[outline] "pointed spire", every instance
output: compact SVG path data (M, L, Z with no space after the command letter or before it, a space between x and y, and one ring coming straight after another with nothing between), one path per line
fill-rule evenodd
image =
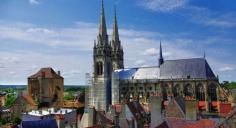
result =
M206 59L206 54L204 50L204 59Z
M119 41L119 37L118 26L117 19L116 10L116 6L114 6L114 17L113 30L112 39L114 42L118 42Z
M159 51L160 49L159 54L159 68L164 62L164 61L162 53L162 48L161 39L160 42L160 46Z
M104 1L102 0L101 10L100 19L99 34L101 36L102 40L106 39L107 33L106 23L105 18L104 3Z

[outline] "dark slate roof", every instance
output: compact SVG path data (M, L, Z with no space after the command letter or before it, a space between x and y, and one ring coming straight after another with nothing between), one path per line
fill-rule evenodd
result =
M54 119L44 119L46 120L31 121L22 121L22 128L58 128L57 125L56 120Z
M190 59L185 59L171 60L167 60L159 67L155 66L151 67L130 68L116 70L115 69L113 77L115 77L119 79L189 79L187 78L193 79L191 78L200 79L216 79L216 77L213 72L211 68L205 58L192 58Z
M202 79L216 78L212 70L207 62L205 58L194 58L190 59L186 59L172 60L167 60L161 65L160 70L160 75L161 79L169 79L173 78L174 79L187 78L188 76L191 78L204 78Z

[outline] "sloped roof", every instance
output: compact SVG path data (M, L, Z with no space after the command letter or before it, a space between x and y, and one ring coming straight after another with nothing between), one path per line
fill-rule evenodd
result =
M31 96L26 95L22 95L22 96L25 100L25 101L31 105L36 106L37 105L34 100L33 100Z
M159 67L156 66L152 67L129 68L125 69L117 70L114 71L114 76L120 79L185 79L189 78L204 79L216 79L216 77L213 72L206 59L204 58L192 58L190 59L168 60L164 61L164 63Z
M213 120L206 119L202 119L197 121L188 121L183 119L173 118L166 118L164 122L166 122L164 126L166 126L164 127L168 126L168 128L215 128L216 124ZM163 123L158 126L155 128L162 128L159 126L163 125Z
M137 120L141 118L140 117L145 113L145 111L142 107L139 102L135 101L136 102L128 102L127 105L133 115Z
M178 104L174 99L171 99L168 105L167 104L166 113L166 117L173 117L180 118L184 118L185 116L184 112Z
M25 128L58 128L57 125L56 120L54 119L43 119L45 120L31 121L22 121L22 127Z
M157 79L161 76L159 76L160 72L160 69L156 67L149 67L145 68L139 68L135 74L134 75L134 79L147 79L145 78L152 79Z
M34 79L39 77L50 78L64 78L62 77L55 72L51 67L47 67L49 68L42 68L35 74L27 78L32 79Z
M160 68L160 75L162 79L166 79L173 78L173 79L186 78L189 76L191 78L215 78L215 76L213 72L210 67L205 58L193 58L191 59L186 59L172 60L168 60L163 63Z
M22 101L19 100L22 99L27 103L33 106L37 106L37 105L34 100L33 100L31 96L26 95L22 94L20 94L15 100L13 104L18 104Z

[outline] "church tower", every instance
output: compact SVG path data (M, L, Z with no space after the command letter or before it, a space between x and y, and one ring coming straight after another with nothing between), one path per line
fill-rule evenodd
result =
M112 37L111 41L109 41L107 33L106 21L105 17L104 4L103 0L102 1L100 17L99 34L98 32L97 40L94 41L93 56L93 85L90 89L89 93L89 106L94 107L98 110L107 111L111 102L111 88L112 72L117 69L121 69L124 68L123 59L123 49L120 42L119 37L117 20L116 13L116 9L115 12L113 27L113 30Z
M97 42L96 40L94 41L93 56L93 86L91 91L92 95L92 101L90 101L90 105L94 107L98 110L107 111L108 107L111 102L111 78L112 68L111 51L111 47L109 43L107 32L105 15L104 6L103 0L102 1L102 2L100 18L99 32L97 38Z
M118 69L122 69L124 68L123 53L123 48L119 39L118 25L117 21L116 8L114 8L114 19L113 28L112 39L111 43L112 53L112 65L113 71Z

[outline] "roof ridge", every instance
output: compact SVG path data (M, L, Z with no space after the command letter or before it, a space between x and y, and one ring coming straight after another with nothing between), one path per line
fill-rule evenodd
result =
M206 60L206 59L201 57L197 57L195 58L188 58L176 59L165 60L164 62L167 61L172 61L185 60L198 59L202 59Z

